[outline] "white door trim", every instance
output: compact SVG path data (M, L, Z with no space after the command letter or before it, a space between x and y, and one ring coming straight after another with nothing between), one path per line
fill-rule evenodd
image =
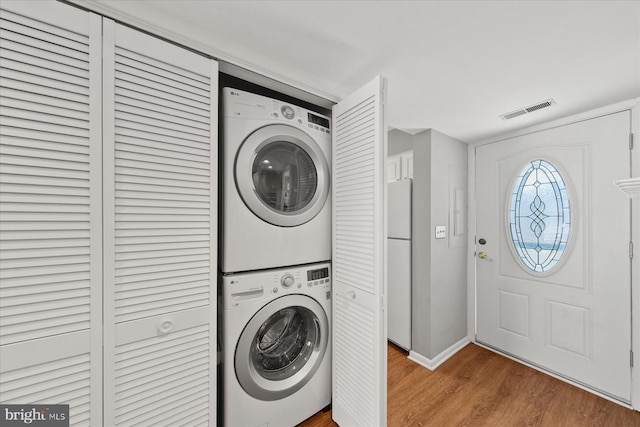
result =
M469 144L468 156L469 198L468 202L469 216L469 225L467 263L467 303L468 339L475 344L476 328L475 254L476 219L475 200L475 186L476 164L475 147L504 140L528 134L571 124L627 110L631 110L632 123L631 128L635 138L635 148L631 154L632 176L640 176L640 98L636 98L553 121L513 131L488 139ZM640 199L633 199L632 230L633 234L632 238L636 247L636 255L632 262L632 321L632 348L635 355L635 367L632 371L632 380L631 407L636 410L640 410L640 309L640 254L640 223ZM573 384L581 388L579 384ZM537 369L535 366L527 365Z

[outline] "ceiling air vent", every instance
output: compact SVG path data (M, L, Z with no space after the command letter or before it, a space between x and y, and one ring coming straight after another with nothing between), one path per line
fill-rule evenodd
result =
M546 100L523 108L504 114L500 116L503 120L507 120L526 114L551 106L556 104L555 100L551 98Z

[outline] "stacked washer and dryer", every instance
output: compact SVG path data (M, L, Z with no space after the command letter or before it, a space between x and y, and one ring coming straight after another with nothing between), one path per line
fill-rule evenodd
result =
M331 255L330 153L331 147L330 122L328 118L292 104L231 88L223 88L223 133L220 252L221 283L222 393L224 425L229 427L258 426L293 426L329 405L331 398L331 267L329 262Z

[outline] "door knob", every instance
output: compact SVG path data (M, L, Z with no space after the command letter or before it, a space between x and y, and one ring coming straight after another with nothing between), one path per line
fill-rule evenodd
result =
M478 252L478 257L482 259L487 259L487 253L482 251L480 252Z

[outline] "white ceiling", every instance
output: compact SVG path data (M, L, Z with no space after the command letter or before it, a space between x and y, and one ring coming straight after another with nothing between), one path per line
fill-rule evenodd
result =
M91 0L88 6L149 29L156 29L202 51L295 84L332 99L343 98L379 73L388 78L388 125L407 130L434 129L466 142L483 140L509 131L640 96L640 1L245 1L143 0L131 1ZM558 105L507 121L500 120L499 115L548 99L554 98Z

